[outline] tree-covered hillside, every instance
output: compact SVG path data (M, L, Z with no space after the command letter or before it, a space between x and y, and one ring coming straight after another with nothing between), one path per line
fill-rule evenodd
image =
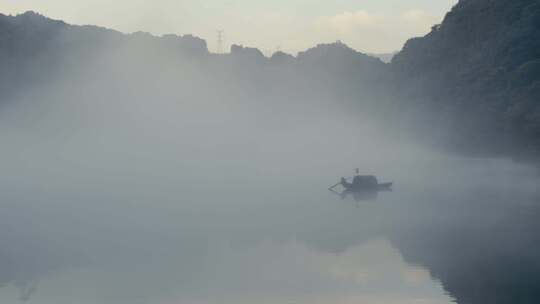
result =
M445 18L442 24L435 26L427 36L410 40L392 62L392 68L397 74L396 81L399 88L398 97L404 98L407 106L422 112L422 116L430 116L429 124L424 128L436 128L447 144L453 145L459 149L475 150L484 147L502 152L516 150L520 153L539 153L540 143L540 2L536 0L461 0Z
M160 67L166 67L187 96L195 96L202 91L188 91L203 86L217 88L212 91L218 99L220 94L251 101L275 103L296 100L335 100L336 104L347 105L379 122L381 128L394 129L395 134L407 130L425 142L453 150L481 155L532 156L540 155L540 2L536 0L461 0L447 15L441 25L435 25L430 33L424 37L411 39L389 64L355 51L341 43L321 45L294 56L279 52L269 59L256 49L233 45L229 54L210 54L204 40L189 35L183 36L168 35L157 37L145 33L125 34L92 26L74 26L30 12L17 16L0 15L0 88L3 93L0 103L36 84L45 84L60 73L88 71L88 62L98 61L89 67L97 75L103 62L133 67L137 70L160 74ZM189 84L199 78L199 85ZM122 57L115 52L123 49Z

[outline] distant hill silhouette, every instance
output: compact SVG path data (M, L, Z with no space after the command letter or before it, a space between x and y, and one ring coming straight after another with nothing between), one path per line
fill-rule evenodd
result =
M217 84L239 82L234 84L246 99L274 102L269 99L296 100L326 99L344 103L365 112L382 122L391 120L397 133L407 129L426 142L458 151L486 155L498 155L535 157L540 155L540 39L540 3L535 0L461 0L431 32L424 37L409 40L401 51L387 64L376 58L355 51L339 42L317 46L294 56L279 52L268 58L258 49L233 45L229 54L213 54L209 52L205 41L197 37L169 35L158 37L141 32L128 35L95 26L74 26L30 12L15 16L0 15L0 89L6 101L26 86L48 80L67 68L75 71L78 64L99 56L107 56L111 49L131 49L137 56L125 64L137 65L149 58L175 58L189 62L193 71L199 71L202 78L213 79Z
M14 94L37 83L48 81L67 69L76 70L79 65L112 49L123 47L137 49L143 45L151 45L155 48L167 49L171 52L176 52L182 56L194 56L203 57L209 54L205 41L190 35L183 36L169 35L157 37L141 32L130 35L125 35L119 32L94 26L77 26L69 25L61 21L53 20L34 12L27 12L17 16L9 16L0 14L0 88L4 101Z

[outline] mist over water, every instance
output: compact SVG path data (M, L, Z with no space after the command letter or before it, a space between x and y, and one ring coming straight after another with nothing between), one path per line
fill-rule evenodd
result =
M157 51L140 48L138 54L126 49L107 50L108 56L97 56L80 69L72 70L69 61L49 83L31 88L4 105L0 114L0 136L3 142L0 179L0 269L0 303L75 303L393 303L450 303L456 298L484 300L494 293L493 288L479 289L469 272L488 278L498 277L497 269L503 269L506 276L537 280L539 259L534 215L538 214L537 169L502 159L485 159L454 156L416 144L407 137L388 133L382 123L375 123L370 108L356 107L345 101L313 96L300 86L298 95L285 94L262 85L260 92L245 85L258 82L241 70L223 77L162 51L146 63L142 53ZM364 174L376 174L381 181L395 181L395 192L381 193L376 201L341 200L326 189L342 176L351 175L357 166ZM514 294L519 286L502 284L498 298ZM527 261L528 273L518 264L513 261Z

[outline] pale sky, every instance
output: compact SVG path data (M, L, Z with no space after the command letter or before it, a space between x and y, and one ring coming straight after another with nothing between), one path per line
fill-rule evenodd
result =
M352 47L363 52L382 53L398 51L408 38L426 34L433 24L439 23L447 12L458 0L259 0L88 0L0 0L0 14L17 14L28 10L32 10L55 19L60 19L72 24L89 24L102 26L128 33L138 31L144 31L159 35L169 33L180 34L193 34L207 40L210 50L215 51L217 44L217 29L225 30L224 43L226 50L231 43L257 47L269 54L278 49L292 53L304 50L319 43L340 40Z

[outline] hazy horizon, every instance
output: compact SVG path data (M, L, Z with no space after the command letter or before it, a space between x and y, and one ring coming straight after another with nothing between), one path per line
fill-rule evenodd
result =
M0 3L0 135L3 149L0 164L0 304L359 304L535 304L540 302L540 124L540 0L460 0L439 26L434 27L458 0L334 0L282 0L250 2L246 0L154 0L7 0ZM268 58L253 50L235 46L229 54L215 54L218 28L224 31L223 53L232 43L260 49L267 57L279 48L297 58L281 54ZM406 40L413 38L388 64L332 42L339 41L360 52L375 55L398 51Z
M157 35L170 34L186 35L191 34L205 39L211 52L218 51L217 30L224 30L223 50L227 51L232 43L259 48L267 55L279 50L294 54L319 44L340 40L356 50L367 53L383 54L399 51L408 39L426 34L434 24L440 23L445 15L457 1L453 0L437 1L416 0L406 2L394 0L375 1L371 0L357 2L350 0L343 0L330 2L298 0L290 1L276 1L265 3L251 3L244 0L214 0L203 3L190 0L177 1L161 0L150 3L143 1L117 1L113 4L103 0L79 0L75 1L59 0L40 1L34 0L24 0L0 3L0 13L15 15L31 10L52 18L78 25L95 25L109 28L126 33L142 31Z

